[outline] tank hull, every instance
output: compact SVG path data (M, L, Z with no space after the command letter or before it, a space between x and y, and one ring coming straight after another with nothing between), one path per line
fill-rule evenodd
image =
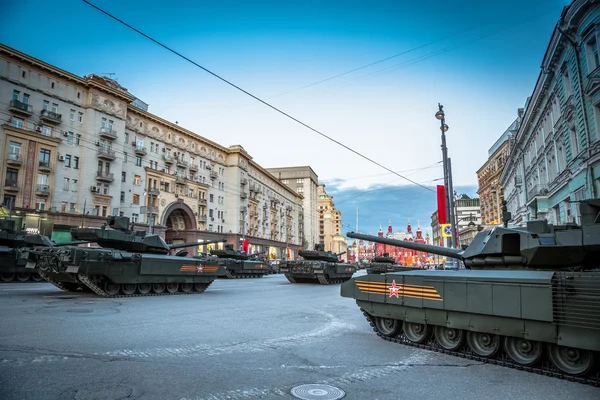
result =
M28 260L15 252L12 248L8 253L0 254L0 283L8 283L39 282L43 280L43 279L36 271L25 268Z
M240 260L223 258L218 259L218 264L223 267L225 273L220 277L229 279L244 278L260 278L269 273L269 266L265 261L245 260Z
M102 297L128 297L144 295L180 294L201 293L219 276L225 274L225 270L214 259L207 259L134 253L111 249L64 248L59 250L53 249L37 249L29 252L28 269L36 268L44 279L63 290L72 291L91 291Z
M415 271L368 275L352 279L341 286L341 295L355 300L379 336L399 343L418 346L459 356L497 363L593 384L600 384L596 361L600 355L600 271L586 272L525 271L497 271L468 270L464 271Z
M320 261L303 260L301 261L286 261L281 263L280 272L284 274L291 283L318 283L323 285L341 283L349 280L357 270L356 266L351 264L334 262Z

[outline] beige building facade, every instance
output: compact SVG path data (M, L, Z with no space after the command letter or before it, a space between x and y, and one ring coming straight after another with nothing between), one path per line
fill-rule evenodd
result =
M297 167L267 168L267 171L277 178L277 179L297 193L302 196L302 206L304 211L303 216L305 217L298 222L301 223L300 235L303 239L302 244L304 248L310 249L314 248L315 243L318 243L318 224L319 220L317 194L318 196L318 176L310 166L301 166Z
M342 253L343 260L347 260L347 240L342 234L342 216L340 211L336 209L333 200L333 196L330 196L326 193L324 184L318 184L318 191L319 231L319 243L324 247L325 251L331 251L337 253Z
M478 194L480 199L482 223L485 225L496 225L502 223L502 203L503 197L501 185L499 180L508 157L509 149L509 140L512 140L518 129L519 119L518 117L493 145L488 152L488 159L481 168L477 171L478 183ZM519 110L520 116L523 110Z
M13 211L21 227L50 235L55 225L100 227L110 214L130 217L137 229L150 230L164 235L168 242L197 242L214 239L225 239L239 249L242 238L249 238L250 251L264 251L274 258L284 257L290 250L293 256L302 244L304 213L301 195L277 179L260 165L240 145L225 147L148 112L144 104L113 79L93 75L82 78L0 44L0 152L1 179L0 196L3 206Z

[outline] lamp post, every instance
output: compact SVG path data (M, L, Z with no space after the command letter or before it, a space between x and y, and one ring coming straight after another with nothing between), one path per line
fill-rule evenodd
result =
M159 198L158 194L156 193L158 189L148 187L147 191L144 192L144 196L147 196L149 199L149 216L148 220L149 226L149 233L151 234L153 233L154 217L153 210L154 212L153 201L154 197Z
M456 226L453 207L454 201L453 195L451 191L452 187L451 178L450 166L447 152L446 139L445 133L447 132L449 128L445 121L445 114L443 110L443 105L438 104L439 109L434 116L440 121L441 139L441 146L442 150L445 193L446 205L446 213L447 219L446 223L450 223L452 228L452 237L447 239L447 243L448 247L455 247L456 241Z

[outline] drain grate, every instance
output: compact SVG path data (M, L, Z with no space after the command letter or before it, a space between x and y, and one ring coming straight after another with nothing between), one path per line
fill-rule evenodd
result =
M306 384L304 385L297 386L291 389L291 394L296 398L304 400L335 400L343 398L345 396L345 392L338 388L329 385L321 384Z

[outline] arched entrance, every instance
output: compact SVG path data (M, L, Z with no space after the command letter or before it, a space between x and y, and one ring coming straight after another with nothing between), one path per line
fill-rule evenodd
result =
M166 243L181 243L193 241L192 237L193 235L188 234L189 231L195 231L197 228L197 222L194 213L190 207L182 201L176 201L169 205L162 214L161 225L166 226L167 230L165 236Z

